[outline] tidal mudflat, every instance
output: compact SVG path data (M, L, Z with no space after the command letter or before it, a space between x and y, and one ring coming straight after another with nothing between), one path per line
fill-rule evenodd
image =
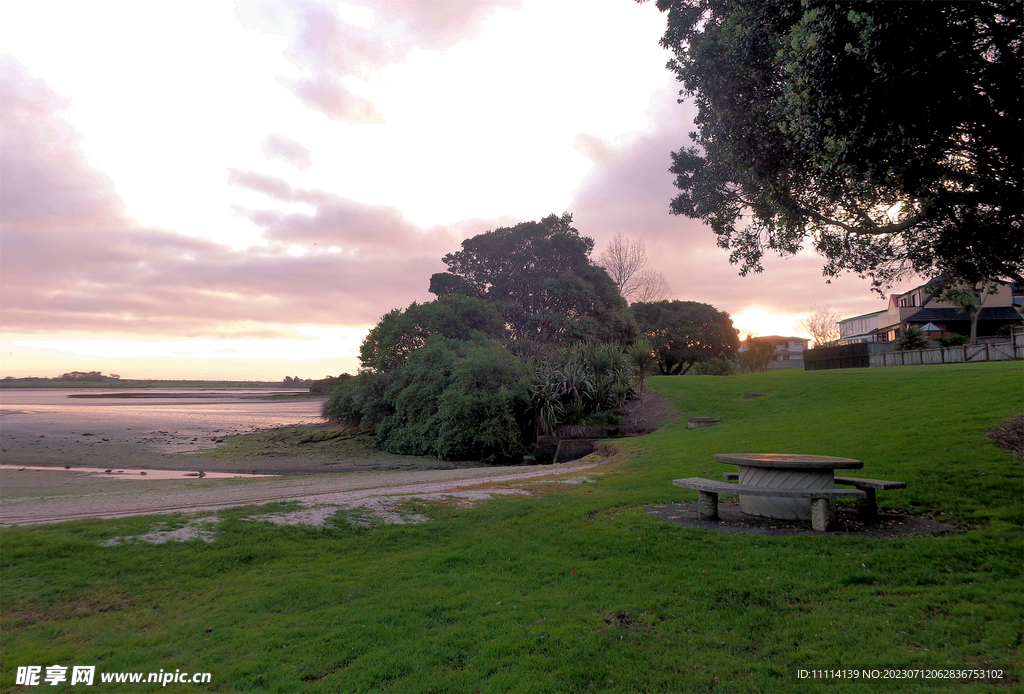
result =
M187 487L201 497L222 485L242 484L264 475L443 470L472 467L479 463L452 463L426 458L388 454L372 448L368 437L342 431L319 416L323 399L278 390L146 389L135 392L107 392L80 389L42 390L2 389L0 401L0 500L8 509L36 499L66 504L93 498L108 500L94 511L100 515L128 499L155 493L174 493Z
M180 453L214 448L230 436L290 425L321 423L321 399L281 400L282 391L252 389L239 391L147 389L139 393L83 393L81 389L39 390L2 389L0 393L0 456L5 465L77 466L109 468L114 466L145 468L149 467L180 468L180 464L168 464L168 458Z

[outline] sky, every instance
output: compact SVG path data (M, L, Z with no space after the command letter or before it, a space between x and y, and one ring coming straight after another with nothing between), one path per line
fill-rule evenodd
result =
M742 334L806 335L799 323L815 305L849 316L885 308L866 280L847 275L826 283L814 253L767 258L763 274L740 277L710 230L698 221L671 215L670 153L688 144L695 108L683 100L659 43L666 21L653 4L619 0L355 0L345 3L298 0L41 2L0 2L0 376L55 376L70 370L114 372L125 378L209 378L265 380L356 372L359 343L382 314L430 298L429 278L463 239L499 227L569 211L578 230L596 241L595 258L616 233L643 241L652 267L664 274L675 299L705 302L730 313Z

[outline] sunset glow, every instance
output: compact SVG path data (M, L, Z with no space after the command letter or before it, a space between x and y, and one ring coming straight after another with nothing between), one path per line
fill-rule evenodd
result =
M187 369L237 374L249 362L252 378L277 379L308 364L311 378L327 363L355 370L358 346L369 327L392 308L430 299L428 279L464 238L495 228L568 210L581 233L595 239L598 253L616 232L645 241L652 266L664 273L675 298L706 302L731 313L742 333L804 335L797 326L812 304L828 303L847 316L872 310L878 303L863 280L847 276L825 285L815 256L766 260L766 273L741 279L707 227L667 213L673 195L669 153L687 144L694 108L677 102L678 87L664 67L668 54L658 46L665 22L653 3L530 0L344 3L210 2L6 3L0 8L0 50L3 54L2 241L2 376L54 375L67 360L141 359L146 372L119 374L153 378Z

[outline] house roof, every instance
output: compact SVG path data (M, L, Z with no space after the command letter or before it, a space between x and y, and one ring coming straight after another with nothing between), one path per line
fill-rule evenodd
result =
M906 322L915 324L933 322L969 321L968 315L954 308L930 308L926 307L907 318ZM991 320L1010 321L1021 320L1021 316L1013 307L1003 306L999 307L985 307L978 314L978 321L987 321Z
M838 322L845 322L864 318L868 318L879 315L888 312L884 309L878 311L859 315L847 318L843 318Z
M791 341L798 341L809 342L811 338L786 336L772 335L757 335L752 338L756 340Z

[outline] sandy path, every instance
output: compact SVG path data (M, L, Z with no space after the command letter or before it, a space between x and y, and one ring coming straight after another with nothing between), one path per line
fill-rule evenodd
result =
M109 480L101 483L76 484L72 473L61 470L43 474L63 476L63 480L44 495L12 497L6 494L0 503L0 526L23 525L93 518L113 518L138 515L207 511L236 506L295 500L308 505L321 504L344 505L381 496L435 494L488 484L578 472L596 466L595 461L556 465L497 467L464 469L307 476L254 480L219 480L185 481L171 480L151 483L140 489L140 482ZM29 473L5 472L4 475L24 475Z

